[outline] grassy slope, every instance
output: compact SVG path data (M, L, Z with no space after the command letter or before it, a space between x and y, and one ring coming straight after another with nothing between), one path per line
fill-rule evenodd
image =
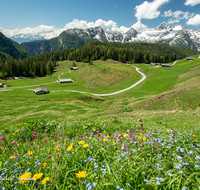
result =
M198 117L200 113L199 109L200 105L199 96L200 92L199 87L199 74L200 60L189 62L181 59L176 65L171 68L150 68L154 66L140 64L135 66L140 67L142 72L147 75L147 79L143 83L132 89L123 93L114 96L110 96L102 98L80 93L68 92L64 90L78 90L86 92L99 93L108 93L123 89L130 86L141 78L133 67L122 64L115 64L112 62L107 63L99 61L95 62L95 66L88 66L88 64L78 63L79 71L69 71L72 63L67 61L59 63L57 70L53 75L42 78L19 80L13 80L1 81L12 87L33 85L56 81L59 75L63 72L62 78L71 78L75 80L75 83L69 84L58 84L56 83L45 86L51 91L49 94L37 96L30 90L37 87L32 87L20 89L14 89L8 92L0 92L0 103L1 109L0 116L0 125L6 127L17 123L24 122L35 117L54 118L64 118L69 119L78 117L82 119L84 118L100 116L107 117L125 117L129 118L141 117L146 118L146 122L166 122L166 124L189 125L200 123Z

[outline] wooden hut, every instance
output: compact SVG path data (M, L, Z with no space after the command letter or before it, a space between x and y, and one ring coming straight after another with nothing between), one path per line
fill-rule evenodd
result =
M186 60L195 60L197 58L190 57L186 57Z
M37 95L50 93L49 92L47 88L46 88L40 87L32 91Z
M161 64L162 67L171 67L171 65L169 64Z
M73 81L70 77L69 79L59 79L58 78L57 83L74 83L74 79Z
M0 89L1 87L2 89L3 85L0 81Z
M78 70L78 67L71 67L70 70Z

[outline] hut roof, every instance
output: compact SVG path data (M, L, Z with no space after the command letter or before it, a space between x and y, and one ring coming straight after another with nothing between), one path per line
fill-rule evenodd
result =
M68 79L58 79L58 81L56 82L61 83L73 83L75 81L70 78Z
M71 67L70 70L78 70L78 67Z
M48 89L46 88L40 87L32 91L38 95L39 94L44 94L49 93Z
M171 65L169 64L161 64L162 67L171 67Z
M197 58L190 57L186 57L186 60L195 60Z

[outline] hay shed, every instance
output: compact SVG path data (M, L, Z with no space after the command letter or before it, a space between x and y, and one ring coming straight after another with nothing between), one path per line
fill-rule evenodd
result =
M186 60L195 60L197 58L190 57L186 57Z
M50 93L49 92L47 88L46 88L40 87L32 91L37 95Z
M169 64L161 64L162 67L171 67L171 65Z
M71 67L70 70L78 70L78 67Z
M70 77L69 79L59 79L58 78L57 83L74 83L74 79L73 81Z

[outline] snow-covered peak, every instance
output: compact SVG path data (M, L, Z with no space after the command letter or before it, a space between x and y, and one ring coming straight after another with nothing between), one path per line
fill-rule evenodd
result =
M164 22L160 24L156 29L157 30L170 30L172 26L167 24L168 23Z

